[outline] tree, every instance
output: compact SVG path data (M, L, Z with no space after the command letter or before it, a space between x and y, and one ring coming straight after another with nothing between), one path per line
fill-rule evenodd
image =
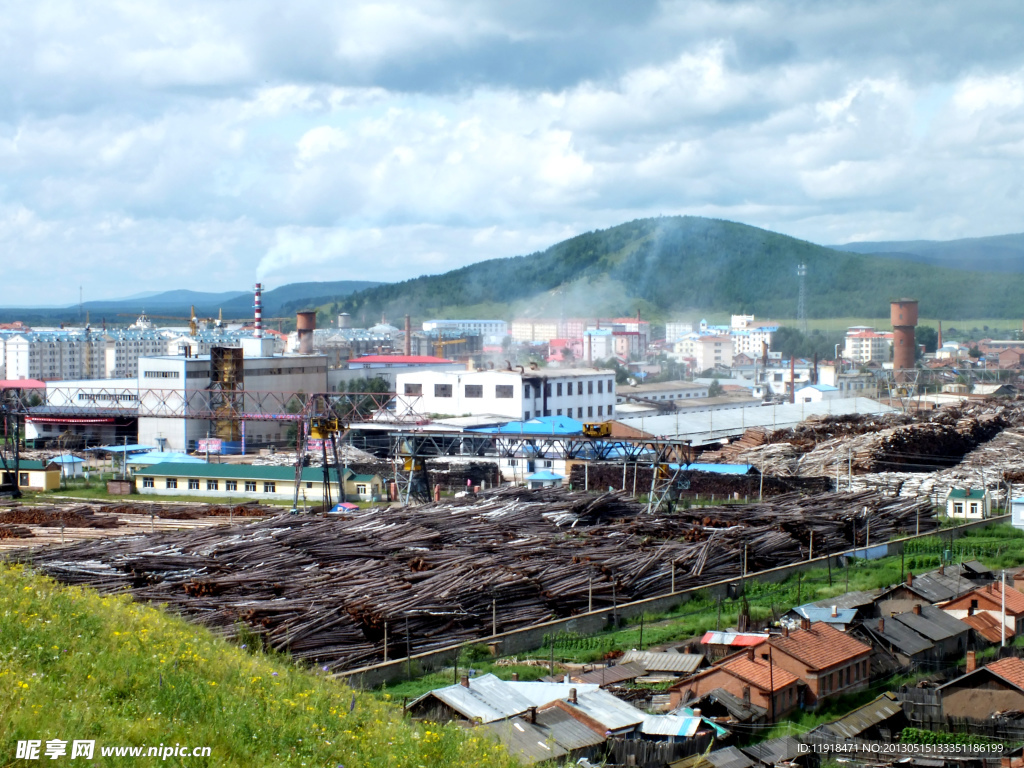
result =
M978 346L974 346L969 349L969 356L974 359L978 359L978 358L982 357L982 353Z
M937 349L938 335L936 329L928 326L918 326L915 331L915 338L918 345L924 345L926 353L934 353Z
M708 388L708 397L715 397L723 395L724 390L717 378L714 378Z

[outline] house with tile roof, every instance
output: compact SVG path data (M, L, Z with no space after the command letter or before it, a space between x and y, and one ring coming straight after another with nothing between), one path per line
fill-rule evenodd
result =
M974 613L985 611L1003 617L1003 594L1005 590L1005 606L1006 626L1019 635L1024 629L1024 593L1012 587L1005 586L998 580L976 588L961 596L944 603L942 607L952 615L959 617L957 612Z
M814 709L830 698L855 692L867 687L870 674L871 647L825 622L812 623L804 618L801 628L791 632L785 628L783 635L773 637L754 649L759 658L767 660L770 652L773 663L797 677L805 686L803 692L803 707Z
M997 711L1024 710L1024 660L1016 657L1004 658L981 667L976 667L974 652L968 652L966 673L938 688L944 716L977 718Z
M1008 644L1012 642L1015 635L1011 628L1003 626L998 615L988 611L971 612L959 619L972 628L972 635L968 645L975 650L979 650L991 645L1001 644L1005 640ZM962 610L955 613L963 613Z
M754 648L749 648L744 652L728 658L717 665L678 682L668 688L671 706L675 708L717 689L722 689L742 700L766 709L771 719L776 719L795 709L799 703L799 680L796 675L776 664L769 658L763 658L757 655Z

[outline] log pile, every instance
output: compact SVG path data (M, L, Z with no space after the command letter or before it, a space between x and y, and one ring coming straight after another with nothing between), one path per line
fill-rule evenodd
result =
M826 477L797 477L791 474L776 476L766 475L762 484L760 476L756 471L746 475L728 475L695 470L684 470L679 478L689 480L689 489L679 492L680 497L720 498L750 498L760 496L769 497L800 491L807 493L822 493L832 489L832 481ZM577 464L573 465L568 479L573 488L594 490L612 488L633 493L634 487L638 496L650 492L652 471L650 464L626 464L624 472L622 463L591 462L588 466Z
M9 511L0 512L0 524L5 525L21 524L48 527L91 528L114 528L123 524L115 518L104 516L97 516L91 507L83 505L69 508L59 508L30 507L16 508Z
M528 626L547 619L668 592L673 582L678 589L741 575L745 562L750 572L807 558L812 533L816 554L864 544L866 515L871 516L871 540L880 542L899 530L912 531L919 516L924 531L933 525L922 502L869 493L811 496L786 495L761 504L696 508L662 516L644 514L645 507L621 492L592 495L560 489L530 490L511 488L413 508L380 508L328 519L285 515L248 525L92 541L32 555L34 565L66 583L89 584L103 591L129 590L138 599L158 603L229 636L244 622L261 634L272 648L289 649L295 657L339 670L405 655L407 644L413 653L490 635L495 617L498 631Z

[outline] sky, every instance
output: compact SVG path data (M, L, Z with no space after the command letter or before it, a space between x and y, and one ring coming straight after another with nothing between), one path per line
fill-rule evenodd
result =
M823 244L864 240L947 239L1024 232L1024 17L1018 2L903 0L899 2L574 0L224 1L73 2L69 0L12 0L0 20L0 305L62 304L116 297L180 288L219 292L311 280L401 280L491 258L532 253L576 234L647 216L686 214L731 219Z

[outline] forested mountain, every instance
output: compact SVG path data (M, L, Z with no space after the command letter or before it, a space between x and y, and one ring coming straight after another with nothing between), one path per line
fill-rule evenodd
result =
M1013 273L1024 273L1024 234L1005 235L944 241L912 241L856 242L831 247L840 250L868 254L876 254L962 270Z
M809 317L851 316L870 317L886 316L890 300L906 296L920 299L922 315L960 317L1007 317L1020 315L1019 295L1024 286L1024 276L965 272L900 259L835 250L747 225L696 217L668 217L633 221L609 229L582 234L532 255L486 261L446 273L384 285L337 299L338 308L358 318L374 318L386 312L391 318L408 312L419 317L470 314L494 316L633 314L639 309L654 319L681 310L752 312L765 316L794 317L798 295L797 264L807 264L807 312Z

